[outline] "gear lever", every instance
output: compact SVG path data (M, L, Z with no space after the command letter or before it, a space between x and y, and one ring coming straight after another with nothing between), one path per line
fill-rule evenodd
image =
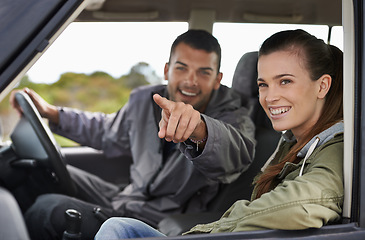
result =
M81 213L76 210L72 209L68 209L65 211L66 225L66 230L64 231L62 240L80 240L81 238Z

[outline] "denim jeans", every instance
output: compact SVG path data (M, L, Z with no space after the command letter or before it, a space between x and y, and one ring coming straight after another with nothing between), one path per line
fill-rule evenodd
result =
M103 223L99 230L95 236L95 240L112 240L121 239L134 238L155 237L164 237L165 235L153 228L147 224L139 220L131 218L119 217L112 217Z

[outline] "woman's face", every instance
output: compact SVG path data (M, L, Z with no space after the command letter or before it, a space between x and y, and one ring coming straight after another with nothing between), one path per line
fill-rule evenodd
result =
M274 129L278 131L291 130L296 138L299 140L307 130L311 129L317 121L322 111L325 96L328 91L331 81L329 75L324 75L314 82L310 78L309 73L305 67L297 51L294 55L291 51L278 51L267 55L260 56L258 63L258 75L259 97L260 103L271 121Z

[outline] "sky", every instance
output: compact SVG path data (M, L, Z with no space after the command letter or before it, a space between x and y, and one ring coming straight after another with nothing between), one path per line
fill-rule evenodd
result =
M57 81L63 73L70 72L90 74L96 71L103 71L116 78L129 73L132 66L140 62L146 62L154 69L157 75L163 77L163 68L168 59L171 45L175 38L188 29L188 24L180 22L168 23L93 23L75 22L70 24L27 73L31 81L38 83L52 83ZM216 23L213 29L213 34L218 40L222 49L222 56L221 71L223 75L222 84L230 86L236 65L243 54L249 51L257 51L264 40L274 33L286 29L294 29L301 28L323 39L327 39L328 28L326 26L284 25ZM342 49L342 43L341 29L333 29L333 35L341 37L336 37L333 43Z

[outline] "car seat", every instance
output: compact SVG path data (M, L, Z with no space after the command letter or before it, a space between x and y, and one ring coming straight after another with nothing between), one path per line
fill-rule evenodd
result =
M5 189L0 187L0 239L10 239L25 240L29 240L30 238L27 231L23 216L19 207L15 199L9 191Z
M236 67L232 82L232 88L241 94L242 98L242 104L249 107L251 117L256 126L255 135L257 143L255 150L255 156L253 161L249 168L238 177L240 178L229 184L222 184L219 192L208 206L207 212L201 213L197 213L173 215L162 220L158 225L160 231L169 236L176 236L189 229L197 224L211 222L219 219L223 212L227 210L235 201L242 199L250 199L253 188L252 182L254 178L259 172L261 168L274 151L281 135L273 129L270 121L261 107L258 98L257 75L257 69L258 51L245 53L240 59Z
M224 184L219 194L209 205L208 211L214 210L221 211L225 211L236 201L240 199L245 199L250 200L253 187L252 183L254 178L259 172L261 168L274 151L280 138L281 134L274 130L269 119L259 103L258 97L257 74L257 68L258 52L248 52L242 56L238 63L233 77L232 86L233 89L241 94L243 101L243 105L247 104L249 108L251 118L255 125L255 138L257 142L255 149L255 156L251 165L245 172L243 172L237 180L230 184Z

